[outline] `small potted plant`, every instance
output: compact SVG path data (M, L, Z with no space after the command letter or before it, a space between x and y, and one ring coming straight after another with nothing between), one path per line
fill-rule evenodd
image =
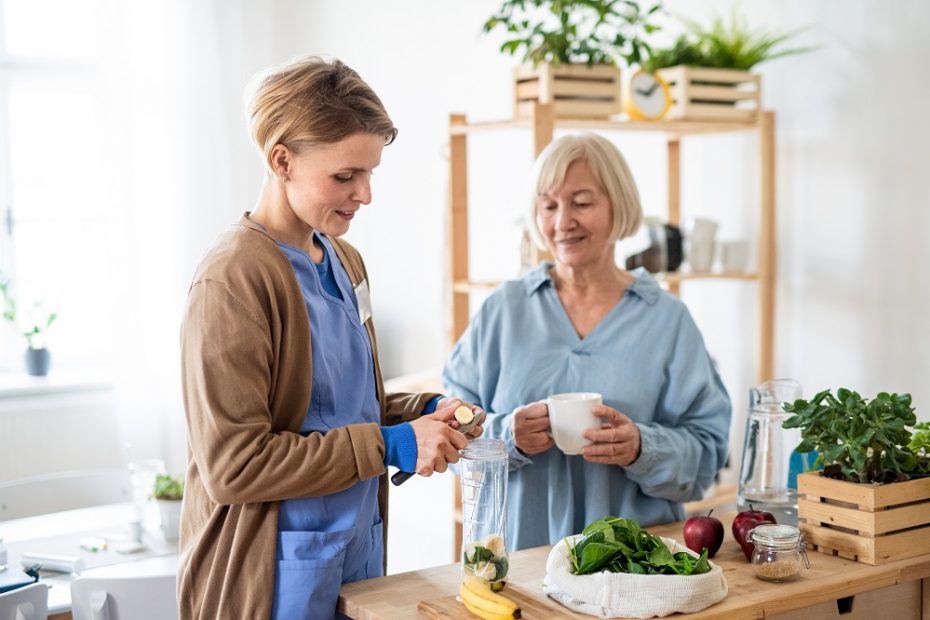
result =
M930 552L930 478L918 476L927 473L930 434L925 423L918 425L910 394L881 393L869 401L850 389L840 388L835 395L829 390L821 391L808 401L801 399L784 405L784 411L794 414L784 422L784 428L800 428L802 440L795 451L819 453L813 466L823 470L799 474L797 491L807 497L799 500L798 513L807 542L822 551L835 553L874 565ZM919 430L914 435L909 428Z
M25 313L18 309L16 301L11 292L11 283L0 274L0 300L2 304L3 318L15 325L17 330L24 336L27 342L27 348L25 354L25 362L27 374L34 376L44 376L48 373L50 365L50 354L45 344L45 338L48 328L53 324L57 317L57 312L49 311L40 303L35 303Z
M760 76L749 71L758 64L779 58L811 51L813 47L791 48L782 47L785 42L797 35L797 31L782 33L760 29L750 29L745 19L734 14L729 25L718 16L707 28L696 21L682 20L686 30L671 46L663 48L651 47L649 56L642 64L643 71L656 74L669 85L673 102L665 118L669 120L749 120L754 119L760 105Z
M620 112L620 71L617 65L618 60L624 60L628 66L640 64L649 54L647 36L660 28L652 21L661 9L661 2L652 2L648 9L635 0L620 2L612 0L504 0L499 10L486 21L483 27L485 34L503 28L508 36L499 49L504 53L516 56L522 54L523 64L514 70L514 112L516 118L527 117L535 102L552 104L557 117L606 117Z
M178 539L184 487L184 482L182 476L173 476L166 474L158 474L155 479L154 488L152 496L157 502L159 508L162 530L166 540L173 541Z

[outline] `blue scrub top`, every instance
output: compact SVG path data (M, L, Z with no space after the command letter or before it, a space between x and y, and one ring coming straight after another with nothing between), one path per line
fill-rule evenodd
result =
M317 619L334 617L340 584L383 575L383 535L378 503L378 478L372 478L330 495L281 501L278 523L277 562L272 619ZM279 246L291 262L305 301L310 319L313 370L311 403L299 433L304 435L314 432L325 433L334 428L359 423L380 422L380 406L377 400L371 345L366 330L360 322L356 296L347 274L328 240L314 232L315 239L324 248L324 261L317 266L303 250L278 242ZM331 289L333 279L339 290Z
M657 282L641 269L631 272L636 278L621 300L587 336L580 339L559 299L548 270L553 265L546 262L519 280L506 283L488 297L451 353L441 376L449 394L479 405L489 412L483 436L505 440L511 460L507 498L507 546L513 550L555 543L567 535L578 533L590 522L611 515L635 519L644 525L677 521L685 516L681 503L700 498L726 460L731 409L729 397L704 346L702 337L683 303L661 290ZM590 463L581 456L566 456L555 447L527 458L513 443L512 410L559 392L601 392L605 404L631 417L641 432L641 456L627 467Z

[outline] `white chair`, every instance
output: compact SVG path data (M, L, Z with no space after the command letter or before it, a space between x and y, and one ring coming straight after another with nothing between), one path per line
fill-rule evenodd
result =
M99 505L128 502L133 500L133 492L128 469L104 469L96 470L72 471L33 477L6 482L0 482L0 522L8 520Z
M0 620L46 620L48 616L47 606L48 592L48 585L41 583L33 583L33 584L0 594Z
M72 615L73 620L175 620L180 617L176 597L176 577L178 560L177 556L168 558L155 558L125 565L109 567L87 571L71 583Z

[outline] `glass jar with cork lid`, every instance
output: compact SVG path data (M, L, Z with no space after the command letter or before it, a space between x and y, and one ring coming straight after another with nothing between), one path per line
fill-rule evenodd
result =
M802 567L810 568L810 564L806 551L806 544L803 540L803 535L797 527L783 524L763 524L755 527L748 533L747 540L754 545L751 563L757 577L766 581L781 582L793 580L800 575Z

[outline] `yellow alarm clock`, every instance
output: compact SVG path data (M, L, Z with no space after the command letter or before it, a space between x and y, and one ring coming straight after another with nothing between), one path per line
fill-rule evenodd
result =
M671 92L668 83L658 75L639 70L630 78L629 87L625 103L625 111L632 120L659 120L663 118L670 108L672 104Z

